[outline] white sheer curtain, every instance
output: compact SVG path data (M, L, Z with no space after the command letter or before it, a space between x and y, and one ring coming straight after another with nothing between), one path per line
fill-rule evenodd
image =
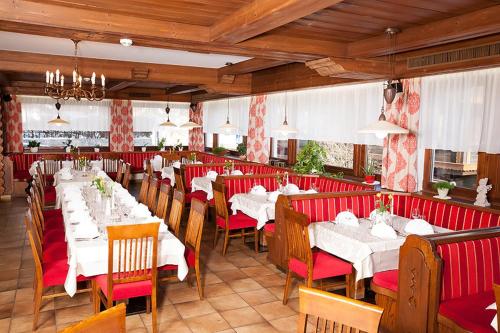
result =
M203 122L204 132L212 134L215 133L220 134L224 134L220 127L226 123L226 118L228 111L228 99L224 99L220 100L216 100L203 102ZM229 98L229 117L230 123L238 128L235 134L243 135L247 135L248 127L248 116L251 97L244 97Z
M57 116L57 111L55 105L57 101L49 97L20 96L22 112L23 131L44 131L49 130L66 131L109 131L110 126L109 119L110 100L105 100L100 102L80 101L70 100L66 101L60 100L61 107L60 112L61 118L69 122L69 125L59 126L48 124L48 122Z
M159 126L168 119L165 110L167 102L154 102L132 101L133 115L133 128L134 132L151 132L151 140L137 142L138 138L135 140L137 145L156 145L160 139L166 138L166 145L176 145L179 141L184 145L189 145L189 133L188 129L176 127L169 127ZM169 102L170 112L170 121L179 126L185 123L189 120L189 103Z
M288 121L289 125L298 128L298 133L294 136L299 139L308 140L327 141L340 143L375 144L381 145L382 141L373 135L357 134L358 130L377 120L382 101L382 94L383 86L382 82L371 83L303 90L272 94L268 95L266 104L267 110L265 123L267 135L278 137L277 133L272 130L278 128L284 121L285 97L287 105Z
M500 125L500 68L482 70L424 77L422 79L420 132L419 139L421 148L451 150L455 151L474 152L500 153L500 142L498 136Z

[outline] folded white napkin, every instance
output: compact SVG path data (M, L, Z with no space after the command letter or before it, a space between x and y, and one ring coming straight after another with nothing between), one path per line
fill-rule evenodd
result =
M215 181L218 175L219 174L215 171L211 170L209 172L208 170L206 177L211 179L211 180Z
M282 194L280 191L275 191L270 193L269 193L268 197L268 201L275 202L277 201L279 195Z
M86 210L87 208L85 203L81 197L79 198L75 198L68 202L67 207L67 209L73 211L82 210Z
M313 189L308 189L310 190L306 190L305 193L308 194L312 194L319 193L317 191Z
M289 195L299 194L300 192L300 190L297 185L290 183L286 185L283 190L284 194Z
M74 237L78 239L79 238L88 238L88 239L97 237L99 236L99 232L97 227L94 223L88 222L86 223L81 223L76 226L74 233Z
M200 161L195 161L194 165L195 164L204 164Z
M343 211L336 216L336 222L343 225L351 226L355 227L359 227L359 222L357 217L351 212L347 211Z
M68 220L71 224L90 223L91 223L92 219L88 211L75 211L70 214L69 215Z
M384 223L377 223L372 227L371 231L371 235L383 239L396 239L397 235L394 229L388 225Z
M138 218L146 218L151 217L151 214L148 208L148 207L143 204L138 204L131 210L130 215L135 217Z
M101 161L90 161L91 170L94 171L98 171L102 170L103 166L103 162Z
M491 323L491 325L498 333L498 323L497 316L496 314ZM497 305L498 304L494 303L490 305L485 309L490 310L497 310Z
M177 161L173 162L172 166L175 168L180 168L181 166L181 165L180 161Z
M155 155L153 159L151 159L152 166L154 171L158 171L161 170L162 166L163 159L162 156L158 155Z
M103 171L102 170L98 171L97 175L98 177L102 177L107 178L107 174Z
M435 233L433 228L431 224L426 221L422 219L413 219L407 223L404 229L405 233L409 234L424 235L434 234Z
M256 195L265 195L267 191L262 185L256 185L251 189L250 193Z
M233 170L231 173L231 175L243 175L242 171L240 170Z

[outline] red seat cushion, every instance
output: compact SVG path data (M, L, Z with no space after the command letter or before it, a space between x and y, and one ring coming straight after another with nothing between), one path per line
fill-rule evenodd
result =
M342 260L323 251L313 253L313 280L321 279L325 278L338 276L345 275L352 273L352 265L349 263ZM290 258L288 268L303 278L307 278L307 265L304 263L294 258Z
M113 287L113 300L119 300L137 297L146 296L150 296L152 293L152 282L153 281L149 280L135 282L114 284ZM105 275L100 275L95 278L96 282L106 296L108 296L107 274L103 274ZM118 276L115 272L114 277Z
M13 172L14 180L23 181L27 181L31 179L32 177L29 172L28 170L19 170Z
M275 223L266 223L264 227L264 231L271 233L274 233L275 231Z
M232 230L255 227L257 226L257 220L246 215L240 212L239 212L235 215L229 215L229 229ZM216 222L219 227L224 229L226 228L225 221L222 217L217 217Z
M51 229L64 229L64 225L63 218L62 216L56 216L54 217L44 218L44 226L46 230Z
M154 175L157 179L161 179L162 171L154 171Z
M48 191L50 192L45 192L44 196L45 202L46 203L55 203L56 201L56 192Z
M55 217L62 217L62 210L60 209L47 209L49 210L44 210L43 213L44 219L47 219Z
M66 243L56 242L57 243L52 243L47 245L45 249L43 249L43 262L45 263L49 263L59 261L64 259L67 260L67 245Z
M67 263L67 259L63 259L52 262L43 264L43 286L47 287L59 285L63 285L66 279L69 267ZM80 275L76 277L78 282L87 280L90 278Z
M195 252L189 248L187 247L186 246L184 255L188 266L190 268L195 266ZM177 270L179 266L175 265L168 265L168 264L158 268L159 271L166 271Z
M136 166L131 165L131 173L134 174L143 173L144 171L144 169L142 167Z
M158 179L162 179L159 181L159 186L161 186L161 184L171 185L171 180L168 178L163 179L160 178L162 177L158 178Z
M185 201L186 203L190 203L191 202L193 198L195 198L201 201L206 202L207 200L207 193L203 191L199 190L198 191L190 192L191 193L186 193L185 197Z
M54 180L54 175L48 174L50 175L45 175L45 179L47 184L53 184Z
M492 333L496 332L491 325L491 323L496 314L496 310L488 310L485 308L494 303L495 299L493 291L490 291L477 294L456 298L441 302L439 309L439 313L443 316L453 321L458 325L468 331L479 333Z
M391 290L395 292L399 291L398 290L398 270L390 270L388 271L378 272L374 274L372 281L372 283L376 284L377 286Z
M44 232L43 238L43 242L44 246L57 242L62 243L66 242L65 241L65 234L63 230L59 230L55 229L57 230L52 230Z
M106 173L111 179L116 180L117 172L106 172Z

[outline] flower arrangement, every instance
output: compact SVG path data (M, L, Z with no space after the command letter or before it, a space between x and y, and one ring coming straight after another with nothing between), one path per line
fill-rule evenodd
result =
M233 169L234 169L234 162L233 162L229 160L225 160L224 165L224 170L226 170L228 172Z
M283 174L282 174L278 172L277 172L275 177L277 182L280 188L282 186L284 179L284 178Z
M365 182L370 184L375 182L376 165L374 161L371 161L367 166L362 168L363 172L365 175Z
M103 177L94 177L92 181L91 186L93 186L102 194L106 194L106 182Z
M228 150L224 147L220 146L216 147L215 146L212 150L212 153L216 155L222 156L226 154Z
M166 138L161 138L158 143L157 146L158 150L163 150L165 147Z
M377 195L376 195L378 199L376 202L376 209L377 213L382 214L386 212L390 212L392 206L393 200L393 195L391 194L388 195L389 201L388 203L384 203L383 198L382 200L382 195L381 193L377 193Z
M78 164L81 169L82 169L88 165L88 160L86 156L82 156L78 158Z
M247 150L247 146L246 144L242 142L237 145L237 151L241 159L245 159L246 157Z
M196 162L196 152L195 154L194 152L190 154L188 158L190 162Z

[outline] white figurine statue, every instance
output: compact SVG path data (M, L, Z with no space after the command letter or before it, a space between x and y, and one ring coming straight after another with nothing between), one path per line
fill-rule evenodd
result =
M487 207L491 205L490 204L487 199L487 192L492 189L492 185L487 185L488 179L489 178L483 178L479 180L479 184L477 188L477 193L476 200L474 204L474 205L483 207Z

